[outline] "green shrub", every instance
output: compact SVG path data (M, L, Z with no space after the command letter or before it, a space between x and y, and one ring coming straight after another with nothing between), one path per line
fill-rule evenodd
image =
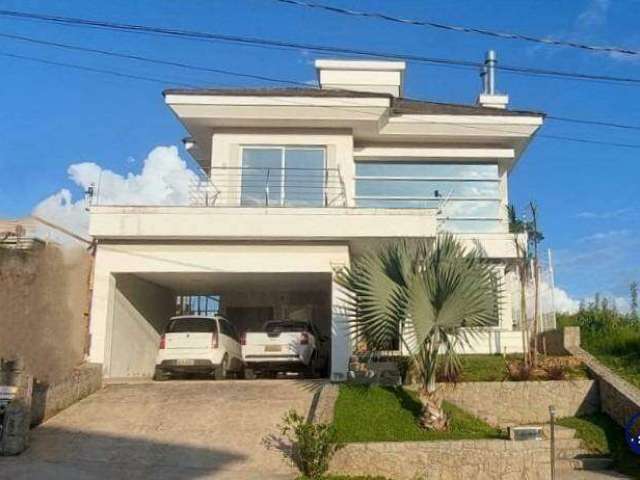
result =
M309 422L294 410L290 410L283 418L283 422L280 426L281 434L290 440L292 447L291 456L297 467L304 476L314 480L319 479L327 472L331 458L340 446L336 441L336 431L333 425Z

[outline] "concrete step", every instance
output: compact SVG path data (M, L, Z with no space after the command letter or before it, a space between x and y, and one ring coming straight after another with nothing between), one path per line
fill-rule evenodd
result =
M571 439L575 438L575 430L571 428L555 425L555 436L556 440L561 439ZM550 426L547 424L543 426L543 433L546 438L550 438Z
M560 459L556 460L556 468L558 471L577 470L599 471L608 469L612 463L612 458L601 456L586 456L584 457L579 457L571 459Z
M573 459L577 457L582 457L586 456L593 455L593 452L579 448L581 449L571 449L556 451L557 458L562 459Z
M564 439L555 439L555 445L556 451L579 450L582 448L582 441L577 438L568 438Z

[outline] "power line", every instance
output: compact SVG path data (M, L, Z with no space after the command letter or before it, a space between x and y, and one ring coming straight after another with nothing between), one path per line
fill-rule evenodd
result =
M0 37L3 37L26 42L59 48L132 60L193 70L213 73L236 77L245 78L257 79L265 81L288 84L309 88L314 88L316 87L298 81L243 72L237 72L224 69L220 69L180 62L169 61L137 55L121 53L110 50L98 49L63 43L47 41L24 36L10 34L0 33ZM551 115L547 115L546 119L558 121L633 130L640 130L640 126L608 122L597 120L581 119ZM101 69L100 73L106 73L113 74L113 72L107 72ZM154 79L149 80L165 83L165 81Z
M11 58L36 62L56 66L109 75L131 79L149 81L159 83L166 85L170 82L157 78L135 75L126 74L119 72L63 62L52 61L36 57L0 52L0 56L10 57ZM545 134L536 134L537 137L563 141L627 148L640 149L640 144L629 144L603 141ZM487 132L495 132L521 134L521 132L492 127L478 127L450 122L440 122L438 123L455 125L460 128L463 128ZM372 115L375 115L371 112L365 112L358 110L351 110L344 107L326 106L321 108L338 109L350 111L356 111ZM181 85L197 89L196 85L181 83ZM295 105L300 104L293 101L288 100L285 102Z
M128 74L111 70L96 68L65 62L54 61L37 57L16 54L0 51L0 56L50 65L96 73L137 80L159 83L166 86L173 84L193 88L197 88L197 86L193 84L165 80L153 77L138 75Z
M146 57L137 55L114 52L109 50L104 50L54 42L35 39L35 38L3 33L0 33L0 37L3 37L27 42L37 44L78 51L133 60L149 63L157 64L187 69L245 78L257 79L265 81L274 82L297 85L310 86L304 83L291 80L281 79L254 74L217 69L203 66Z
M219 41L252 46L294 49L335 54L362 56L385 59L394 59L450 67L460 67L478 69L482 68L484 64L480 62L385 52L377 52L368 50L291 42L252 37L229 35L189 30L182 30L135 24L126 24L70 17L65 17L6 10L0 10L0 16L20 19L35 20L58 24L119 31L131 33L150 34L169 36L180 38L213 41ZM640 78L632 77L621 77L587 73L552 70L499 64L496 68L503 71L516 74L599 82L606 82L626 84L640 84Z
M291 5L323 10L338 14L361 17L372 18L397 23L416 26L434 28L462 33L466 33L477 34L497 38L515 40L519 40L552 46L558 46L575 48L598 53L606 52L609 53L619 53L629 55L640 55L640 51L630 49L625 47L594 45L562 40L557 40L518 33L494 31L480 28L446 24L427 20L406 19L385 14L378 12L370 12L353 10L299 0L274 0L274 1Z
M564 122L584 124L588 125L601 126L615 128L634 130L640 130L640 125L632 125L609 122L601 121L597 120L581 119L551 115L547 115L545 119Z

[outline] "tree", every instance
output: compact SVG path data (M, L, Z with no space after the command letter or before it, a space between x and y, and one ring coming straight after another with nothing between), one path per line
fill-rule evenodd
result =
M346 313L351 330L373 350L380 350L401 331L401 340L407 348L418 371L421 385L420 396L423 406L420 423L424 428L436 430L446 429L448 418L442 408L442 401L436 389L436 373L441 367L447 376L454 377L460 370L460 361L456 349L469 343L478 334L478 328L488 325L495 319L502 287L496 280L493 268L477 249L468 250L448 233L433 241L399 242L357 258L350 268L344 268L337 273L337 281L343 288L347 297Z
M631 312L632 319L638 320L638 283L634 280L630 285Z

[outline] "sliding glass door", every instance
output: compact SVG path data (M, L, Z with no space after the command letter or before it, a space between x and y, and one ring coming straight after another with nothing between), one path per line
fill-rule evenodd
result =
M243 147L242 154L241 205L246 206L323 206L325 193L325 149L320 147Z

